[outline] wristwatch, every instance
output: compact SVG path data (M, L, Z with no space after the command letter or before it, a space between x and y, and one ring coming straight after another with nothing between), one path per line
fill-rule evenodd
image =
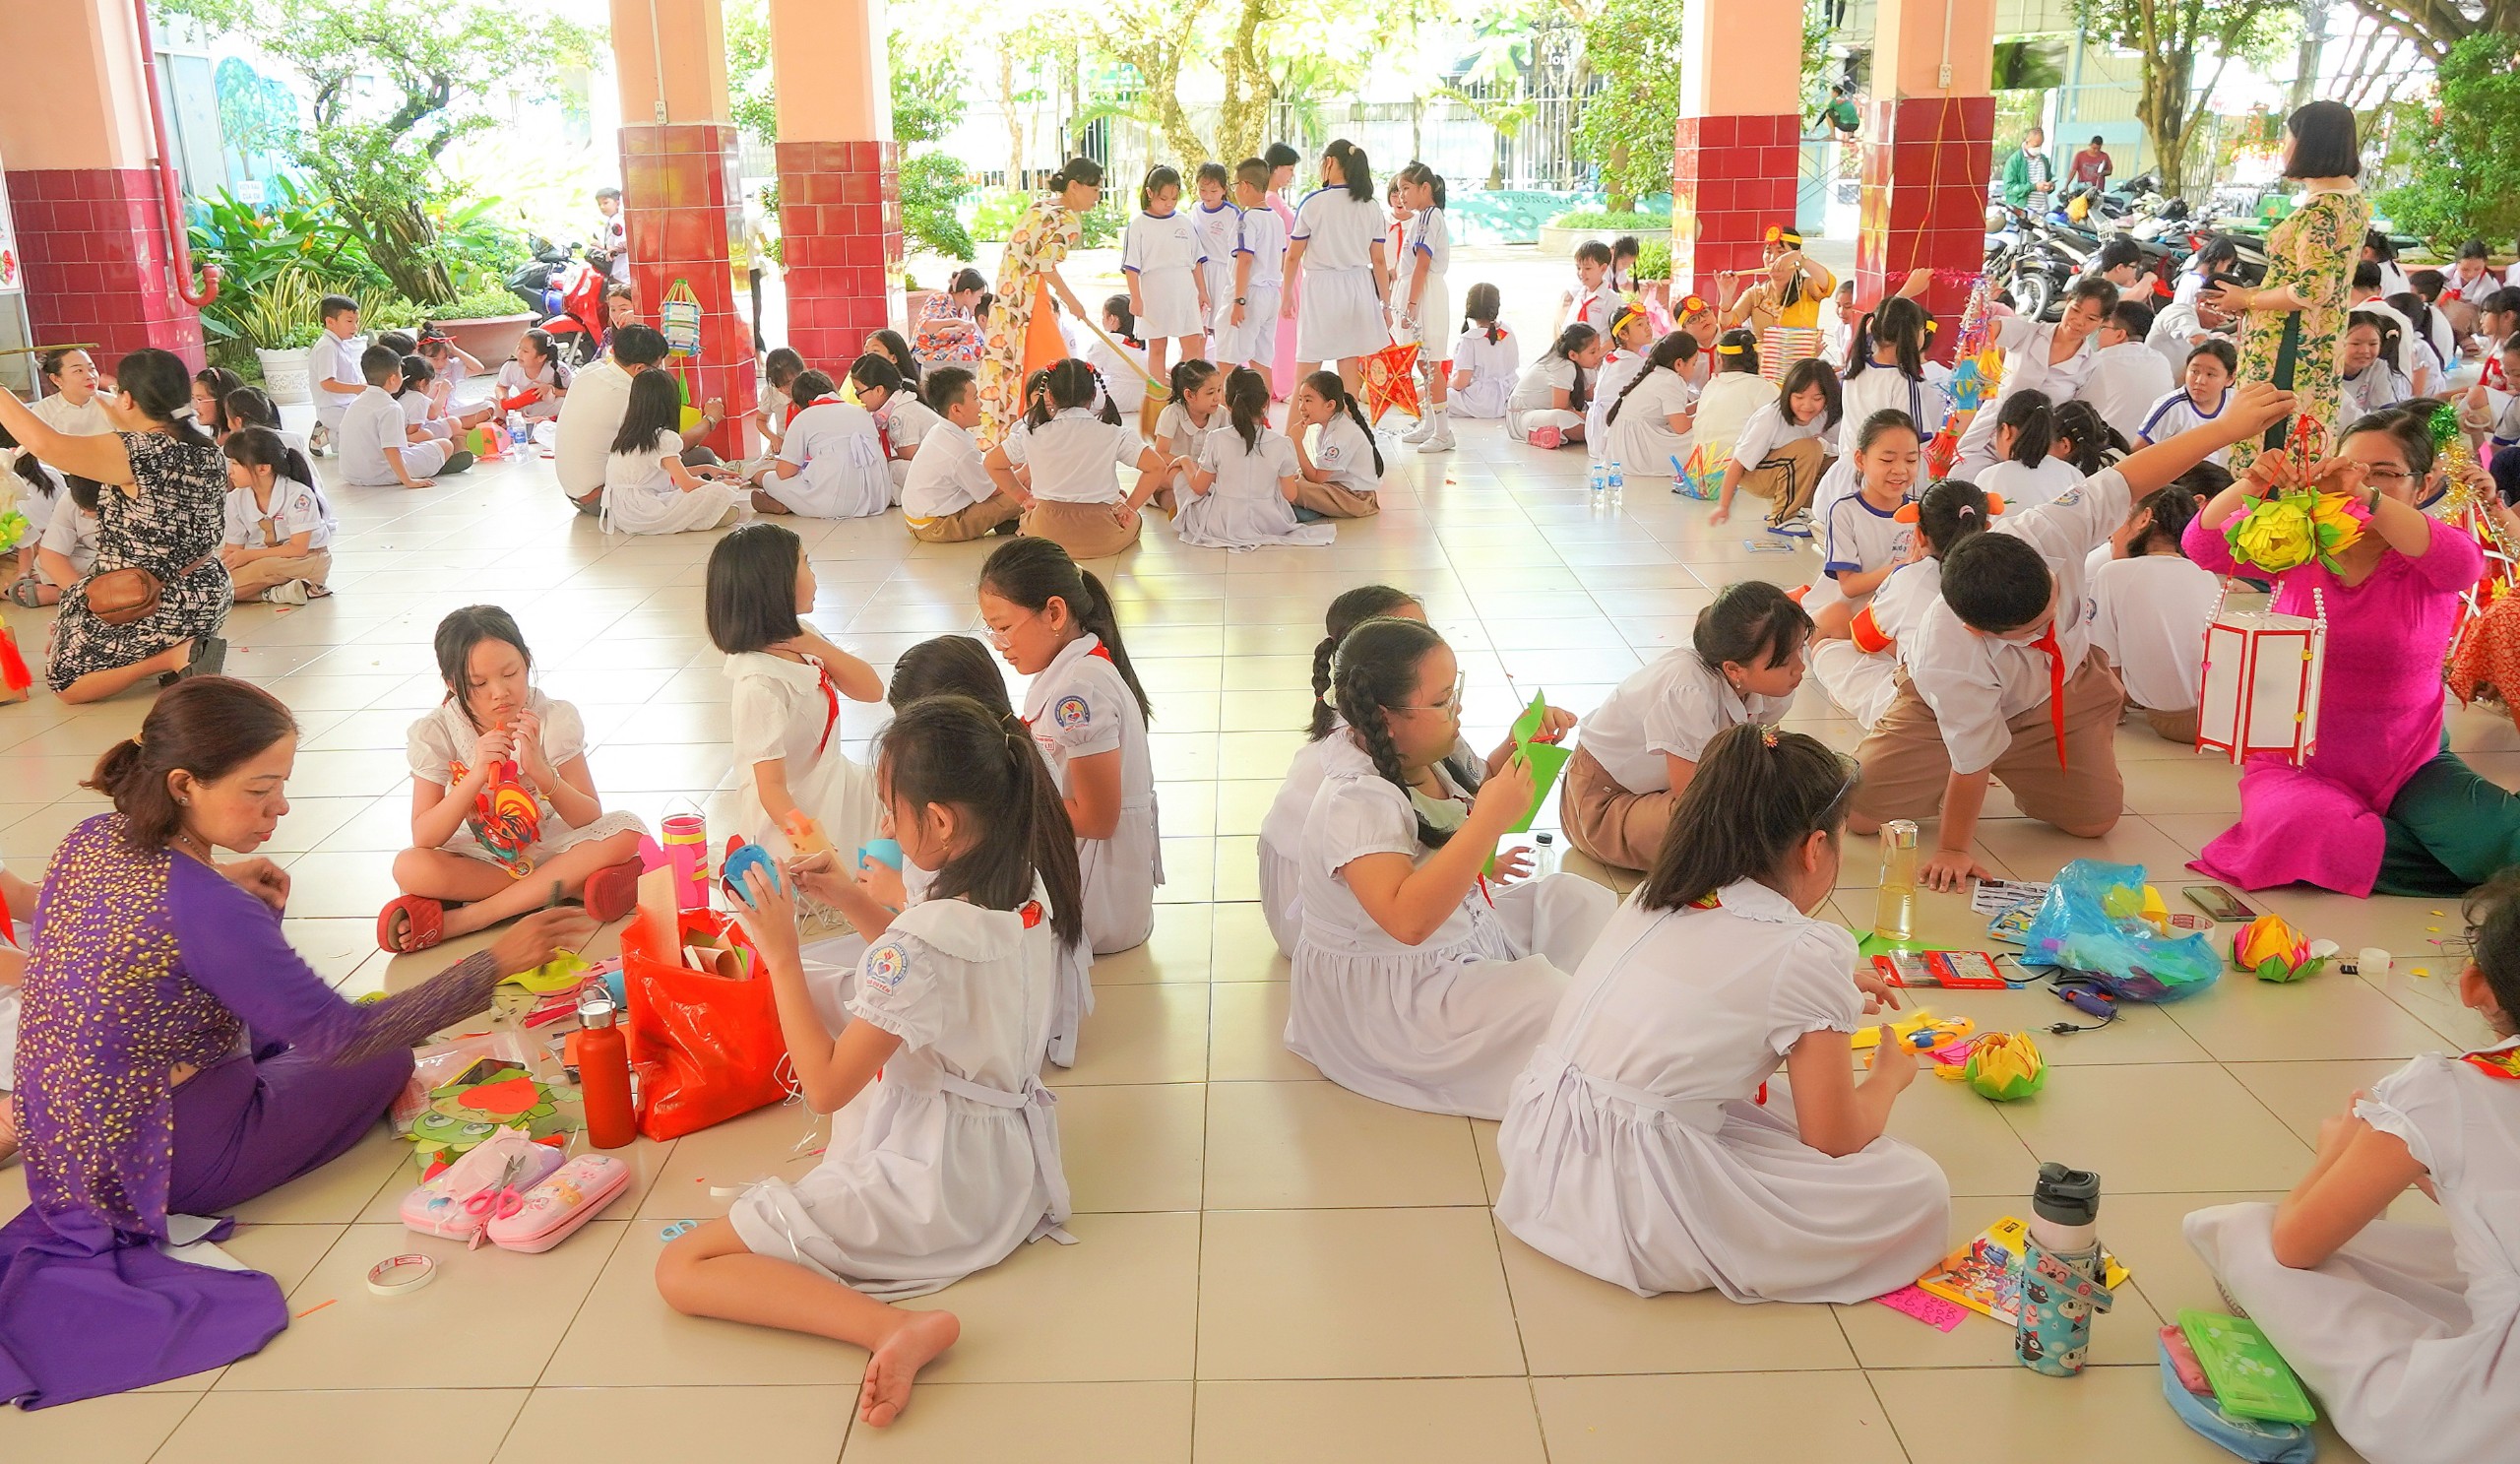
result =
M1237 305L1243 305L1247 304L1247 297L1234 297L1233 303Z

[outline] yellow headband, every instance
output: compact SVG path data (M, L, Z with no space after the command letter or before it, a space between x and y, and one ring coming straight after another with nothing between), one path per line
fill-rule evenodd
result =
M1797 231L1778 225L1767 229L1766 240L1772 243L1777 243L1789 248L1798 249L1802 244L1802 237Z
M1717 353L1736 356L1744 353L1745 348L1735 344L1720 344L1716 349Z

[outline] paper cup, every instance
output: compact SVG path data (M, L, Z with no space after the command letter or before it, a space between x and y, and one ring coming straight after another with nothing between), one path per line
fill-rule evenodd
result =
M2367 980L2384 980L2391 974L2392 962L2391 954L2384 948L2370 947L2362 949L2357 955L2358 973Z

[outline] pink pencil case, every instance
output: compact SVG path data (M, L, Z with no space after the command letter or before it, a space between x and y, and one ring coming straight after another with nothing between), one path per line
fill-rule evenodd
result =
M466 1203L497 1183L512 1160L521 1159L523 1166L515 1177L514 1187L521 1195L554 1174L566 1158L558 1148L536 1143L523 1133L510 1131L485 1139L438 1175L410 1191L400 1206L400 1217L407 1228L425 1235L468 1241L483 1227L484 1213L466 1209Z
M631 1180L631 1169L619 1160L605 1155L583 1155L568 1162L531 1190L515 1213L488 1223L486 1239L504 1248L532 1254L551 1249L573 1234L626 1190Z

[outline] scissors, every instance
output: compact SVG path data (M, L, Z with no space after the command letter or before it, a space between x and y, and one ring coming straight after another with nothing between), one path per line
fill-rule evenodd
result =
M467 1214L477 1218L482 1222L473 1232L467 1248L476 1248L488 1222L513 1216L523 1207L523 1195L515 1184L526 1164L525 1155L510 1155L496 1182L472 1194L463 1205Z

